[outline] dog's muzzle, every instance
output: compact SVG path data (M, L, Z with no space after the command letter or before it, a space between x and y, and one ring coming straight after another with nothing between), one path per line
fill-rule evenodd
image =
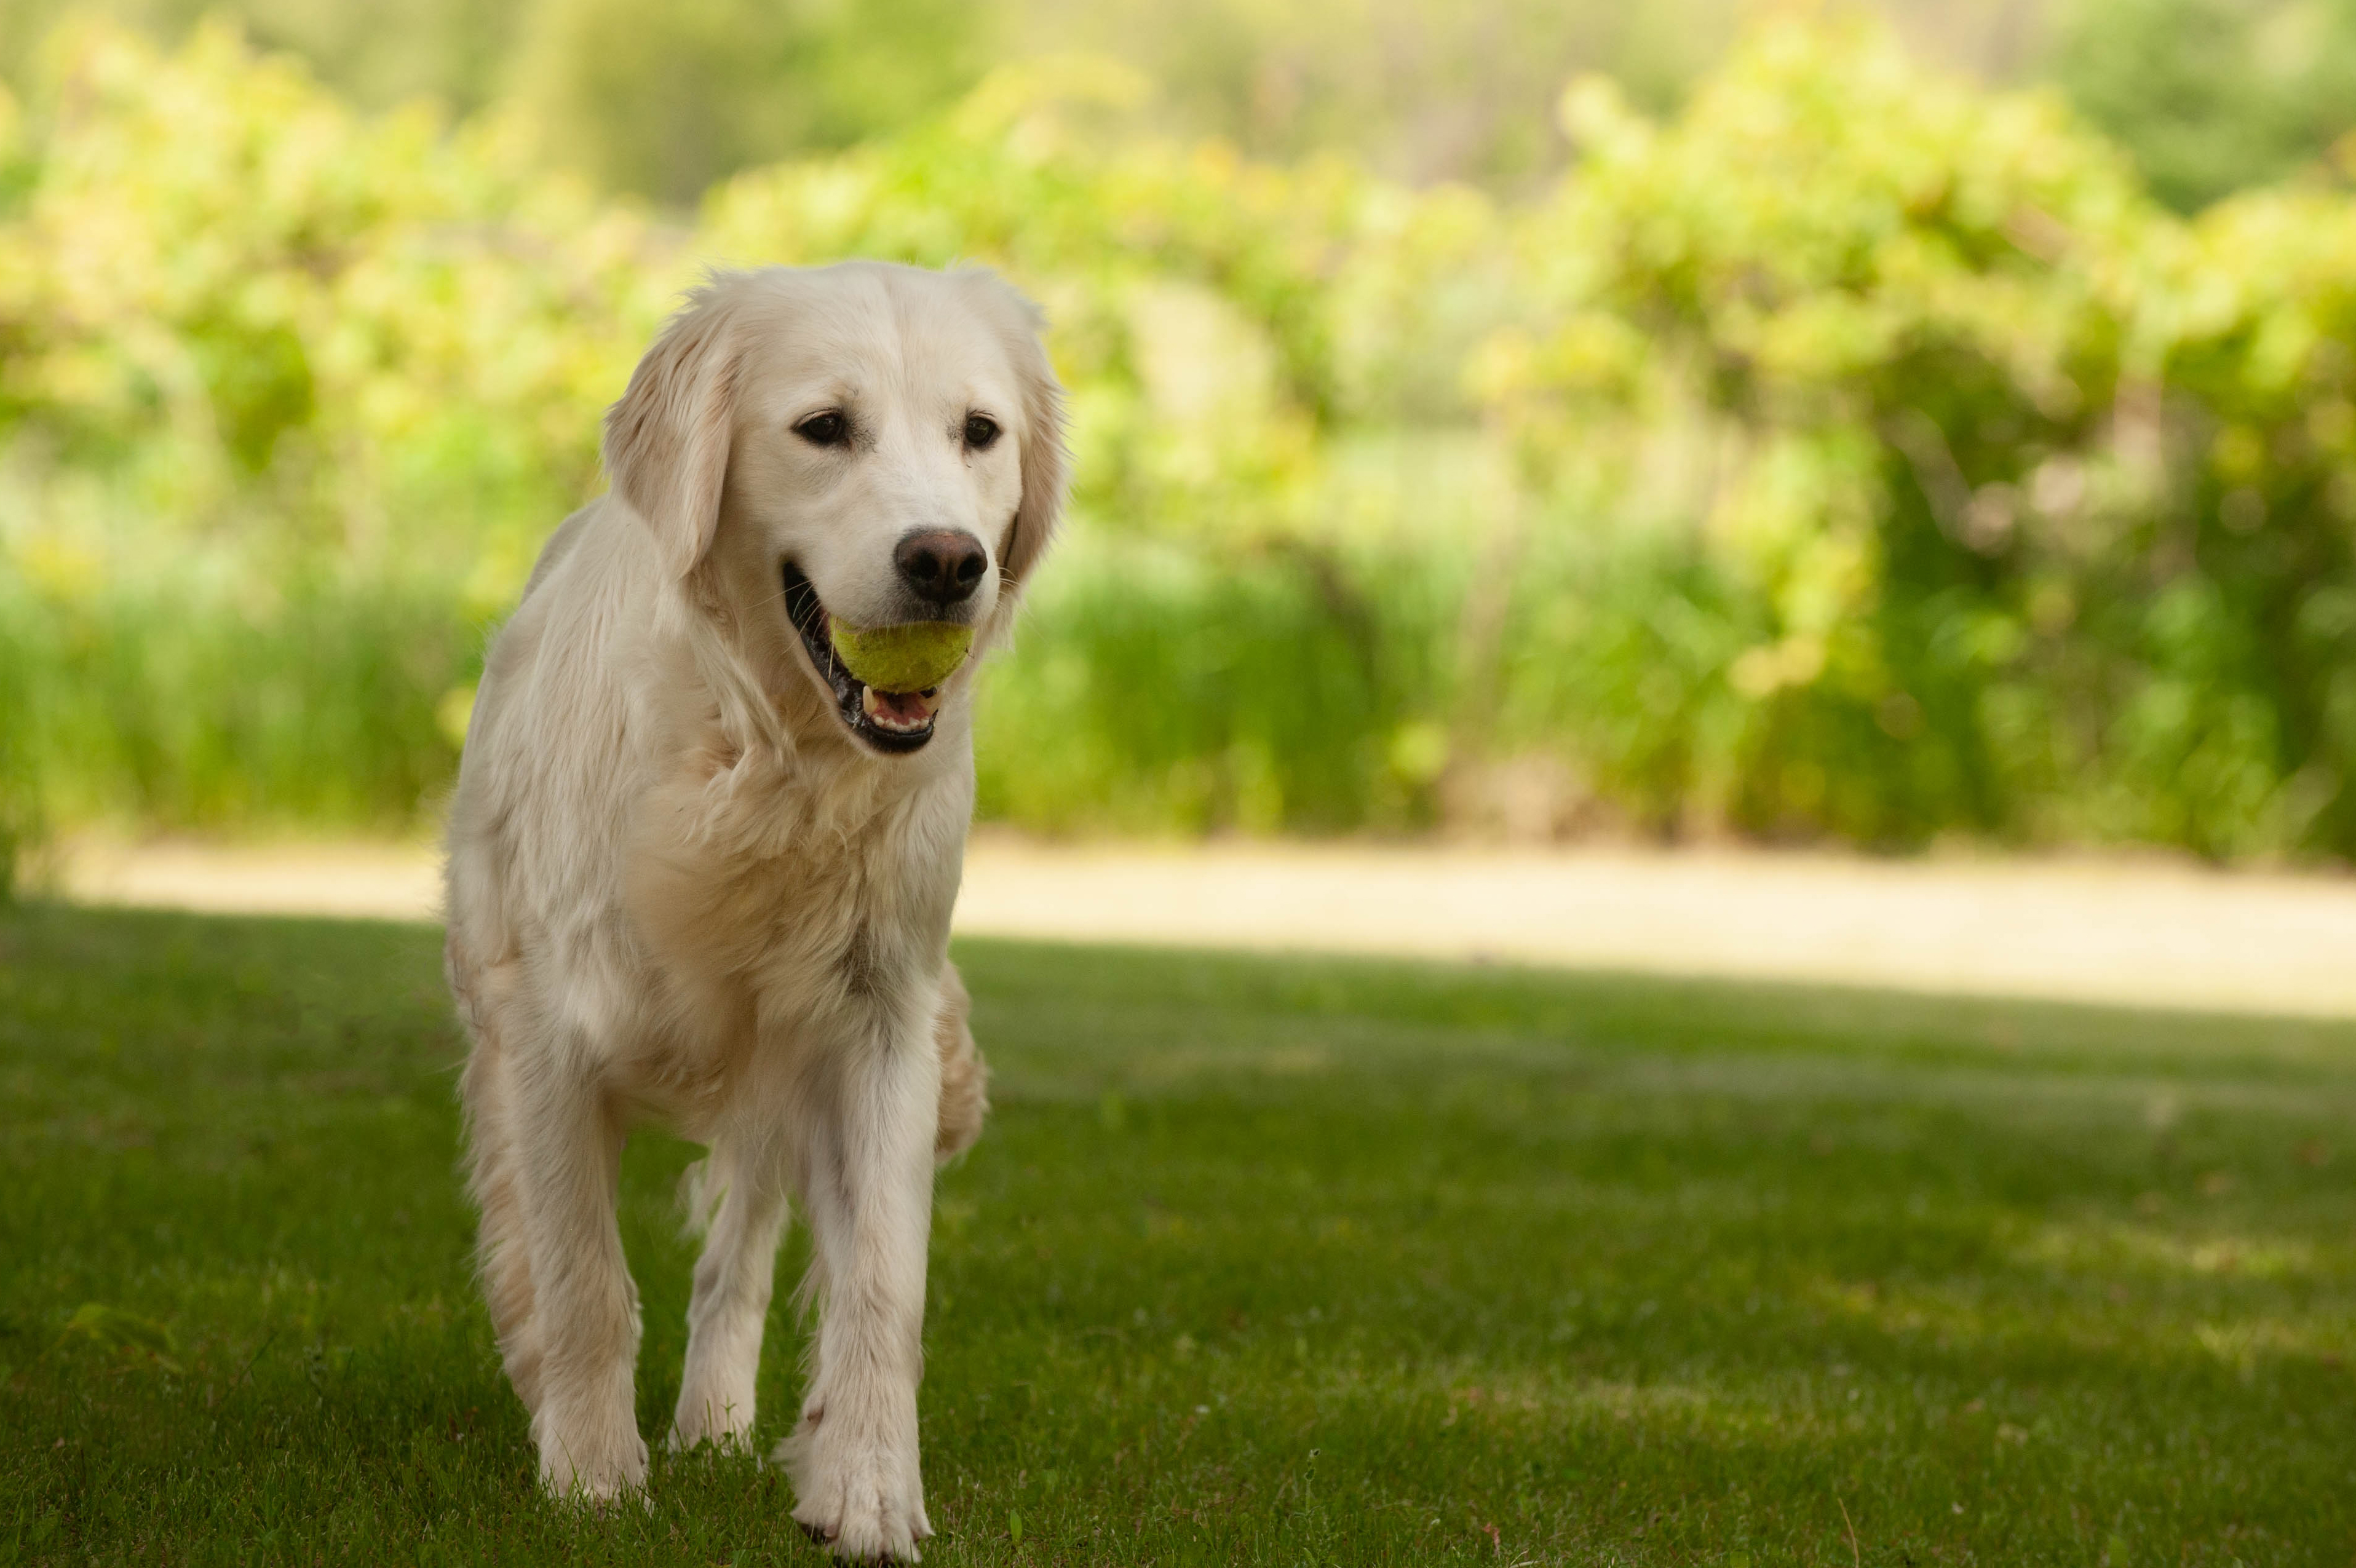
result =
M931 740L941 699L939 687L911 693L882 693L852 675L835 654L830 635L830 617L809 578L789 561L782 566L786 609L816 670L833 693L839 715L851 732L873 749L886 754L905 754L917 751Z

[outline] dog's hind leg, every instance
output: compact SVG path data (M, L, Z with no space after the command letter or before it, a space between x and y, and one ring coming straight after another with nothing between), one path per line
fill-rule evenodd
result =
M633 1375L640 1326L637 1292L625 1264L616 1219L616 1186L623 1129L603 1090L582 1069L595 1054L581 1041L535 1040L530 1051L516 1051L506 1075L509 1162L519 1224L508 1243L527 1250L531 1305L527 1340L538 1356L536 1397L529 1401L542 1479L554 1493L600 1501L645 1485L648 1447L637 1430Z
M480 1031L461 1082L468 1134L469 1188L480 1213L477 1266L505 1371L528 1413L538 1407L541 1354L534 1320L532 1279L510 1133L504 1063L497 1048L495 1032Z
M445 945L445 969L457 1008L474 1043L460 1084L466 1133L468 1185L480 1216L477 1267L505 1371L528 1413L538 1408L541 1344L533 1322L533 1295L529 1249L525 1241L509 1117L509 1065L501 1048L500 1016L504 1000L498 975L471 963L455 927Z
M788 1214L782 1176L775 1161L734 1141L723 1141L691 1174L689 1200L691 1218L704 1228L706 1243L695 1268L689 1316L690 1334L681 1391L669 1443L676 1450L707 1441L731 1446L748 1437L755 1420L755 1384L766 1313L773 1292L776 1255Z

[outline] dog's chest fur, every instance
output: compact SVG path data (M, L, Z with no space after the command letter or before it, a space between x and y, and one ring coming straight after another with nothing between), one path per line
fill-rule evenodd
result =
M728 1095L762 1054L791 1053L798 1040L883 1025L934 1008L970 805L969 766L921 772L798 768L790 758L735 755L724 767L707 751L684 760L676 775L645 797L629 837L623 898L631 926L666 984L672 1040L691 1049L667 1053L668 1101Z

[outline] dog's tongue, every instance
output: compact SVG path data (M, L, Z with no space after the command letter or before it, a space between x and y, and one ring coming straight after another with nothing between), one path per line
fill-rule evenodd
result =
M894 693L879 690L871 686L862 691L862 707L869 717L890 728L910 730L920 728L929 721L938 706L937 693L923 692Z

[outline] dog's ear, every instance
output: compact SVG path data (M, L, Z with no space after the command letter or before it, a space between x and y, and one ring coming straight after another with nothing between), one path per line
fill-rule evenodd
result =
M1000 552L1001 578L1017 586L1027 577L1054 535L1066 502L1069 470L1063 392L1042 341L1045 319L1037 307L1012 288L985 273L985 282L1005 312L1007 348L1022 383L1023 434L1019 453L1022 490L1017 509Z
M734 321L733 278L718 275L695 292L637 365L621 399L607 411L603 454L613 488L649 527L669 575L681 578L707 553L716 528L730 453L735 393L741 355Z
M1026 372L1024 392L1024 434L1021 451L1022 496L1001 558L1001 574L1015 583L1023 582L1054 535L1064 507L1068 485L1068 456L1065 442L1064 393L1042 348L1034 369Z

